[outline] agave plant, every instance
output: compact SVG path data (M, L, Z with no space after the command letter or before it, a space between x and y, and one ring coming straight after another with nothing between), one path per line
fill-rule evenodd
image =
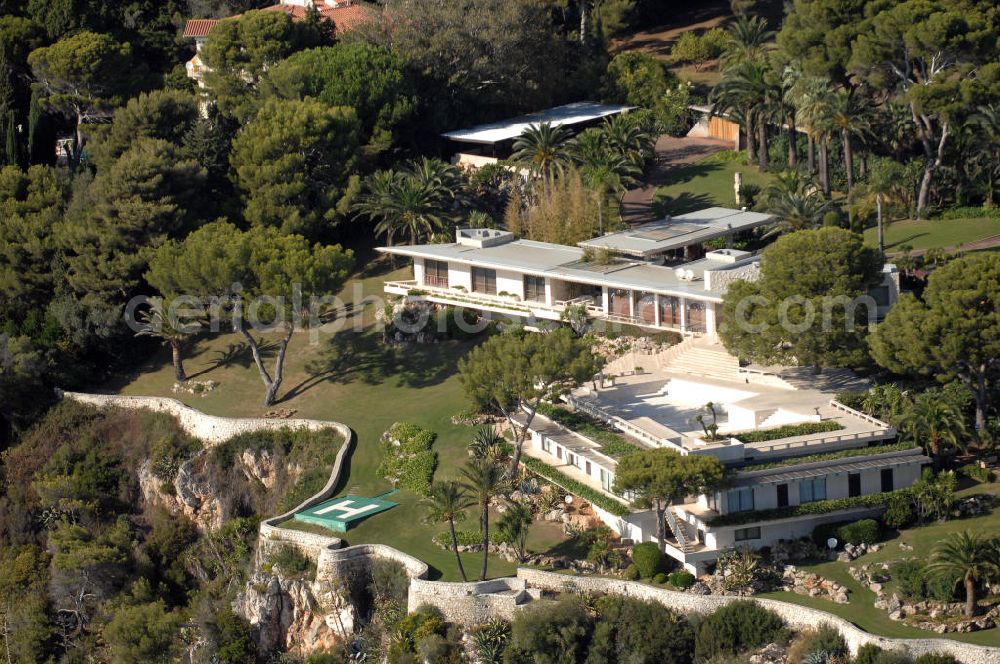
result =
M500 664L503 660L503 654L510 638L511 630L511 623L499 618L495 618L477 628L472 634L473 648L478 659L483 664Z

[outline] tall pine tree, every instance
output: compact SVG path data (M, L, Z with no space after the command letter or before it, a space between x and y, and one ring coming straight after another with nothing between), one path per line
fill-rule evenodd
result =
M28 163L32 165L38 164L47 165L53 164L55 160L55 142L51 126L51 119L45 112L42 105L43 93L37 85L32 87L28 115L28 132L27 153Z

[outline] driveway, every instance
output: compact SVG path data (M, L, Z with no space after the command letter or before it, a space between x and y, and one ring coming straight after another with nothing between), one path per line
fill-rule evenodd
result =
M626 223L633 225L655 220L652 203L656 190L666 182L672 168L693 163L715 152L732 148L732 142L716 139L692 137L675 137L664 135L656 141L654 162L649 168L642 182L632 189L626 191L622 199L622 217Z

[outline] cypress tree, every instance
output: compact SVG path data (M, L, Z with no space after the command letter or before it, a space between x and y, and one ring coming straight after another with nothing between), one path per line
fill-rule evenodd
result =
M42 107L42 94L38 86L32 86L32 90L29 107L28 118L28 142L27 146L28 160L30 164L52 164L55 157L55 148L50 131L49 120Z
M7 55L6 46L0 46L0 145L4 149L0 153L0 162L4 165L17 164L15 125L15 94L13 80L13 73Z

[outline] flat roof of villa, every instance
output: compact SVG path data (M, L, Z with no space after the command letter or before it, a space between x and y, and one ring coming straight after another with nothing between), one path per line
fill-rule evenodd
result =
M768 223L772 220L771 215L718 207L713 207L639 225L624 231L609 234L581 242L581 246L605 249L634 256L647 257L706 241L732 233L747 230Z
M377 248L380 252L409 257L437 260L556 278L577 283L641 291L697 297L709 301L721 301L723 291L705 289L704 275L706 271L730 269L747 263L744 261L736 263L709 258L704 258L684 264L683 269L693 271L694 280L681 279L676 272L676 267L667 267L634 260L619 260L607 265L583 262L584 252L582 248L527 240L516 240L499 245L486 247L476 247L458 243L412 245Z
M469 128L447 132L441 136L455 141L485 144L491 144L519 137L531 126L547 122L555 126L572 125L591 121L632 110L633 106L604 104L584 101L564 105L509 119L479 125Z

